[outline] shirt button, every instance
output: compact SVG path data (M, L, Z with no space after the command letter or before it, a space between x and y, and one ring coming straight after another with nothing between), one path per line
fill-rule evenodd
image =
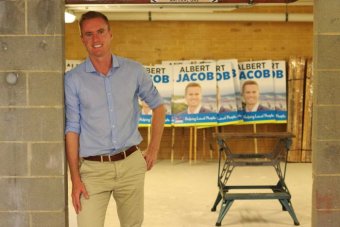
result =
M110 109L111 113L113 110L114 109Z
M115 125L112 125L112 128L115 128Z

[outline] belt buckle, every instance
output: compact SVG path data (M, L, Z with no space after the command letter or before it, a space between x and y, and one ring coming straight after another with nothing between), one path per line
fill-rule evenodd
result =
M126 159L126 150L123 151L124 159Z

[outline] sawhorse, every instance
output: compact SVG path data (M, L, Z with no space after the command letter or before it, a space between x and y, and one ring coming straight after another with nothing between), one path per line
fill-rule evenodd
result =
M219 192L211 210L215 211L218 204L222 201L220 212L215 226L221 226L221 223L231 206L235 200L244 200L273 199L279 201L284 211L288 211L293 220L295 225L299 225L299 222L295 214L291 201L291 195L285 183L285 176L287 164L287 158L289 149L293 135L287 132L273 132L269 133L217 133L213 135L217 138L219 149L218 182ZM233 169L238 166L273 166L279 179L277 185L226 185L232 173ZM232 152L227 142L234 139L261 139L269 138L276 139L276 143L271 153L248 153L236 154ZM230 193L230 191L237 189L270 189L272 193ZM280 162L284 160L284 168L282 172ZM222 165L222 157L224 153L225 159L224 163Z

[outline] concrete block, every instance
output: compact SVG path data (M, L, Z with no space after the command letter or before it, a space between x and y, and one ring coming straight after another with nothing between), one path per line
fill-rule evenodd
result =
M0 38L0 42L6 43L6 49L0 47L0 70L4 69L9 70L16 70L57 71L63 71L64 63L64 58L63 54L64 50L63 42L63 37L58 36L54 37L55 36L45 37L47 36L23 37L16 36L14 37L6 37Z
M64 136L64 115L62 109L50 108L17 109L11 108L13 109L0 109L0 140L9 141L18 141L22 140L27 141L59 141L63 140Z
M44 143L40 144L32 144L32 151L31 155L32 155L30 162L31 170L31 175L36 176L40 176L57 175L61 176L64 175L65 158L64 154L64 147L63 143Z
M24 176L28 175L27 158L27 145L22 143L0 143L0 176Z
M29 215L26 213L22 213L4 212L0 212L0 226L3 227L29 227Z
M25 32L25 0L14 0L10 1L0 1L0 34L24 34ZM0 43L1 45L1 41L0 39Z
M23 126L24 134L24 139L27 140L58 141L63 140L64 136L64 123L63 125L64 115L62 109L54 109L32 109L25 111L23 118L24 122Z
M25 197L24 195L25 193L22 188L22 179L12 178L0 178L0 186L1 184L0 191L0 210L20 210L24 209L23 206L25 202Z
M32 73L28 74L29 82L29 105L46 105L50 106L57 105L63 105L63 92L64 94L63 85L63 79L64 73L59 73L45 72L43 73Z
M18 129L23 127L22 124L22 116L19 120L17 117L23 110L14 108L10 108L8 109L0 109L0 141L18 141L23 140L23 131L18 131Z
M318 95L316 97L318 106L319 104L324 105L331 104L336 105L340 104L340 98L339 100L340 94L340 72L333 72L321 71L319 72L318 73L318 83L314 83L313 86L315 86L317 91L318 91Z
M315 227L338 227L340 222L340 211L338 210L313 210L312 221L312 226Z
M327 4L323 4L325 3L321 1L314 1L314 7L318 9L314 11L314 15L315 31L317 33L338 32L340 32L340 17L339 13L340 3L338 0L327 0Z
M8 72L0 72L0 105L3 106L21 106L26 105L26 77L24 73L19 72L18 75L18 79L16 84L7 84L6 79Z
M21 210L42 211L40 210L49 211L58 211L65 210L65 199L66 193L65 187L64 178L7 178L3 179L0 179L0 185L3 187L0 187L0 210Z
M340 207L340 196L339 198L340 190L340 176L314 176L313 191L312 195L313 197L313 209L321 210L320 209L326 210L339 209Z
M314 137L319 140L328 139L328 140L332 140L340 138L340 128L338 123L340 114L340 106L318 106L314 108L316 111L315 119L317 131L315 132L317 133Z
M47 227L45 226L52 227L64 227L69 225L66 225L66 216L65 212L45 212L43 213L33 213L32 216L32 223L31 227Z
M318 61L317 62L316 61L317 69L331 69L340 68L340 61L338 61L338 54L340 51L340 36L338 35L324 35L320 36L317 36L317 39L315 39L315 46L316 44L315 50L318 57Z
M340 159L336 157L340 157L340 141L314 141L313 144L313 150L314 156L313 154L314 170L315 174L339 174L340 172Z
M57 0L31 0L27 2L28 8L28 34L63 34L64 18L64 14L63 1Z

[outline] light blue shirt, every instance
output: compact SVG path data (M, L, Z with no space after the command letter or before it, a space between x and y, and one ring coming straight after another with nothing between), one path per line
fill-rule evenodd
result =
M79 134L79 153L80 157L84 157L105 154L111 154L118 153L131 146L138 144L143 140L138 130L139 111L138 96L144 101L153 109L164 103L158 91L155 87L149 74L147 74L143 66L137 62L124 58L112 55L112 67L106 76L96 71L89 58L74 69L66 73L65 78L65 98L66 126L65 133L72 132Z

